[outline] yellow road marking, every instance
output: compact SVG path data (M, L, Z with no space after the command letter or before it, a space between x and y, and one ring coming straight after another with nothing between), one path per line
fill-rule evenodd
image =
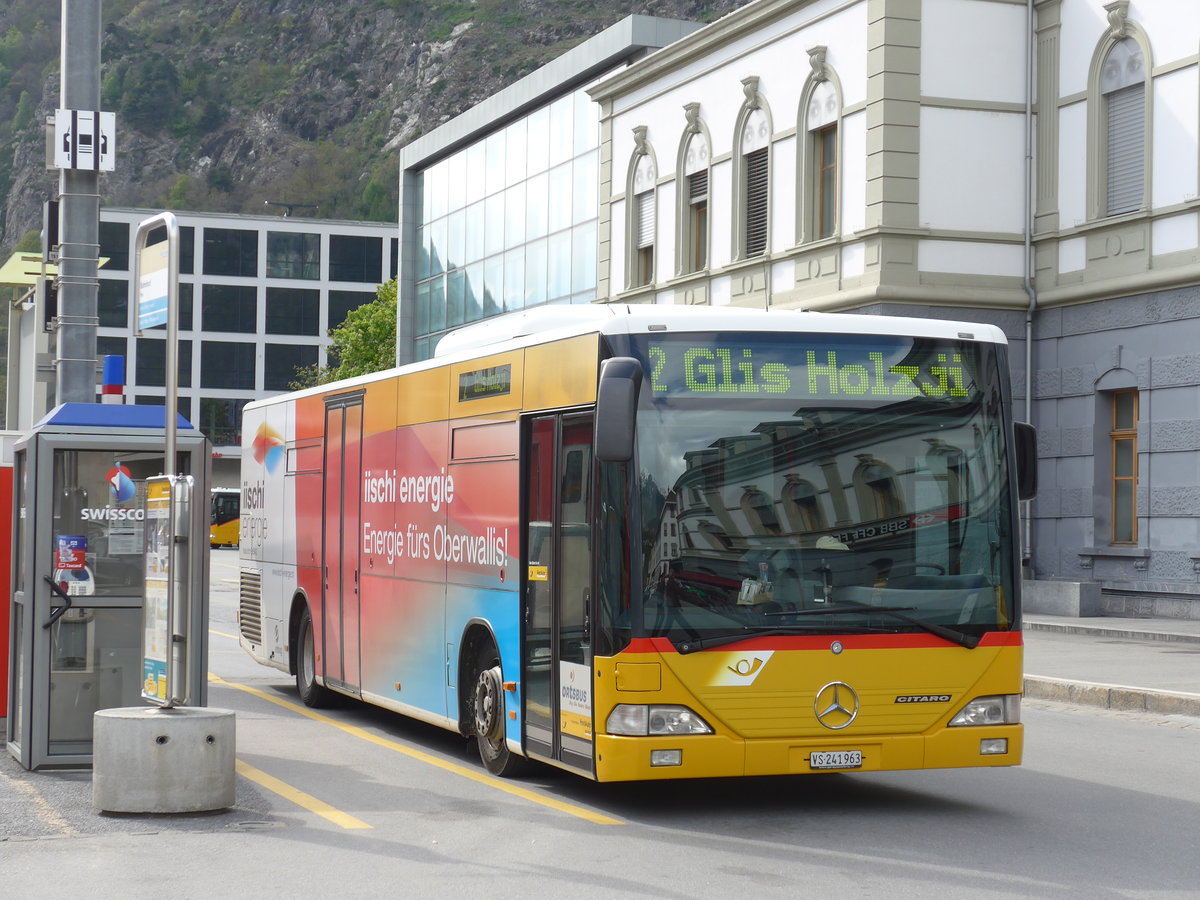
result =
M283 699L246 685L225 681L215 674L209 673L210 681L241 690L313 720L338 729L350 735L484 785L510 794L533 803L553 809L601 825L624 825L623 821L591 811L585 808L549 797L519 786L442 759L391 740L373 734L359 727L345 724L301 705Z
M371 829L373 826L349 814L343 812L304 792L299 790L276 778L240 760L236 760L235 766L238 773L257 784L345 829Z
M33 785L18 778L11 778L0 773L0 777L12 784L33 806L35 815L45 824L57 829L62 835L76 835L80 833L66 819L61 816Z
M208 633L215 635L236 640L241 640L238 636L218 631L210 628Z

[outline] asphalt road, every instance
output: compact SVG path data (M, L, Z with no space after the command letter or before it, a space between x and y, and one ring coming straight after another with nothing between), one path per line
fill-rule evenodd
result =
M599 786L548 768L517 782L485 777L471 745L452 734L357 704L318 713L300 707L288 677L250 662L236 647L232 614L213 604L210 704L237 710L239 776L236 807L216 814L160 817L98 814L90 808L89 776L27 774L5 757L0 771L0 892L6 897L323 897L396 893L403 896L742 897L1200 897L1200 855L1195 848L1200 799L1200 720L1026 702L1026 762L1018 768ZM214 595L236 585L236 556L218 550L213 565Z

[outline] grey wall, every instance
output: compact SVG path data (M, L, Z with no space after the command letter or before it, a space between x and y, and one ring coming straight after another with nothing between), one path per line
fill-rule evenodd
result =
M1042 486L1035 504L1034 561L1038 577L1099 581L1106 589L1200 595L1200 327L1200 288L1192 287L1041 311L1035 329L1035 421L1039 428ZM1138 460L1138 549L1109 546L1108 433L1107 406L1096 391L1125 383L1139 391Z

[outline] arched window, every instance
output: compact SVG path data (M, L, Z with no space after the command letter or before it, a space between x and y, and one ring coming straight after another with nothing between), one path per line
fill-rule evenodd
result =
M708 520L700 520L697 529L698 535L706 541L707 549L722 550L732 549L732 542L724 530L718 525Z
M1139 209L1142 203L1145 162L1145 97L1146 91L1144 61L1139 47L1133 39L1125 38L1116 44L1109 53L1101 69L1100 89L1105 110L1106 211L1109 216Z
M747 259L762 255L768 251L770 228L770 150L772 129L770 115L758 90L758 77L750 77L742 82L747 99L738 118L735 147L736 200L734 206L735 259Z
M631 161L627 189L628 248L627 284L630 289L652 284L655 279L656 193L657 166L651 149L646 139L646 127L640 126L634 129L636 146L635 153Z
M754 534L781 534L781 529L778 517L775 511L774 504L770 497L762 491L753 486L746 486L740 502L740 506Z
M699 104L691 103L685 106L689 124L681 144L677 172L676 191L678 206L678 263L677 270L680 275L701 271L708 266L710 176L711 148L708 136L699 120Z
M970 489L967 456L961 448L938 438L926 438L925 442L929 445L925 460L926 466L938 484L942 501L950 510L961 509L964 515L970 499Z
M858 454L859 463L852 475L860 513L860 521L868 521L896 516L904 511L900 493L893 468L885 462L868 454Z
M1136 388L1112 392L1108 398L1110 413L1110 441L1112 465L1112 543L1117 544L1136 544L1138 539L1137 524L1137 509L1138 453L1137 436L1139 396Z
M1139 541L1138 518L1139 445L1138 438L1139 423L1146 411L1142 409L1137 377L1134 372L1117 364L1095 381L1095 451L1093 455L1093 532L1098 545L1137 545Z
M794 474L786 474L781 505L791 533L805 533L824 530L826 525L819 503L815 486L810 482Z
M1148 80L1152 65L1149 44L1143 29L1127 19L1128 0L1117 0L1106 6L1110 27L1094 52L1089 79L1088 114L1089 142L1089 211L1092 218L1097 219L1138 211L1146 205L1149 181L1149 138L1151 134L1152 94Z
M825 47L821 46L808 51L813 71L804 88L800 110L797 184L800 192L798 204L798 231L801 243L833 237L838 231L840 216L840 189L839 166L841 155L841 115L842 105L840 85L836 75L825 63Z

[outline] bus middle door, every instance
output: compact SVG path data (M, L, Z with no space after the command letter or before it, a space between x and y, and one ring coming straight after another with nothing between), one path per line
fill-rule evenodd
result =
M593 419L591 413L542 415L531 420L525 467L526 510L527 514L524 661L524 694L527 749L533 754L593 774L592 661L590 629L592 566L591 512Z
M325 569L322 626L323 674L327 684L357 694L360 677L360 575L359 540L363 420L363 394L359 393L331 397L326 403L323 535Z

